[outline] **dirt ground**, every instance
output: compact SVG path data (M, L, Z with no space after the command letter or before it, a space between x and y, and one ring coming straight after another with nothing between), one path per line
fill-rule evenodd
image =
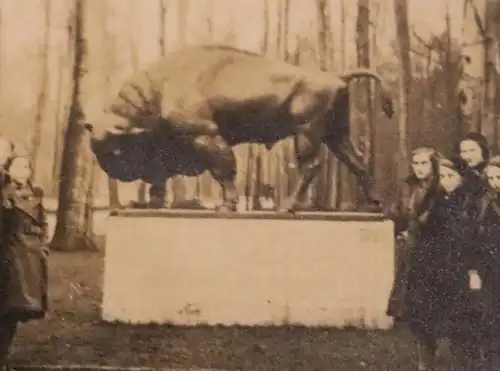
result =
M103 268L103 255L95 253L52 253L50 263L50 299L51 311L45 320L22 325L15 342L11 359L13 364L97 364L111 366L188 367L197 367L255 371L266 370L344 370L348 371L363 370L411 370L414 366L414 356L409 335L403 330L381 331L340 330L336 329L219 327L213 328L184 328L164 326L133 326L101 323L99 316L101 293L100 287ZM441 362L445 362L446 357L442 356ZM155 303L143 303L151 306Z

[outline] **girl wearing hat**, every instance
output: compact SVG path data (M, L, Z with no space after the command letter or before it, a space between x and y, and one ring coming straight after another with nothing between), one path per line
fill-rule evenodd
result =
M420 233L419 241L409 253L408 292L406 296L407 320L411 331L417 337L419 346L419 370L433 370L437 347L437 339L448 338L452 341L457 363L456 370L467 369L465 360L470 354L464 355L464 350L470 345L468 321L472 320L469 311L469 276L468 272L472 259L470 245L474 231L473 219L468 213L471 199L464 180L468 170L467 164L459 157L451 159L441 158L439 162L440 186L429 210L426 224Z
M29 158L21 156L12 156L6 164L6 183L2 190L3 201L1 218L0 273L0 369L5 369L9 350L19 322L43 318L47 309L47 258L48 252L46 246L47 239L45 215L42 202L43 192L40 187L33 186L31 182L32 173L31 162Z
M470 132L464 136L464 138L460 141L458 151L462 159L467 163L468 171L465 178L469 188L473 195L480 197L485 193L487 188L486 182L486 178L484 171L490 157L490 152L488 146L487 139L482 134L475 132Z

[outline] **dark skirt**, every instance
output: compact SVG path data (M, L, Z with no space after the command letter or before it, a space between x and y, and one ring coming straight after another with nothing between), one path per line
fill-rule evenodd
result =
M410 266L408 273L403 319L408 323L412 331L419 336L437 338L447 338L458 341L467 341L479 336L478 324L482 322L484 314L483 302L480 293L469 288L469 276L467 266L461 253L465 247L461 246L462 241L450 237L448 241L438 240L431 238L424 238L410 254Z
M0 318L4 318L15 319L19 321L26 321L44 318L48 307L48 265L47 259L41 250L41 246L27 246L19 245L17 246L11 246L3 250L1 254L0 265Z
M402 320L406 311L405 306L405 298L408 286L407 278L408 266L408 245L407 241L400 239L396 239L395 270L394 282L390 294L386 314L392 317L397 321Z

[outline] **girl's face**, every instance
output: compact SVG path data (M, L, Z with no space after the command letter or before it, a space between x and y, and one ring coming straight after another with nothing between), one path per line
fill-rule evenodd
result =
M462 178L460 174L456 171L445 166L440 166L439 172L440 174L440 184L447 193L453 192L462 182Z
M488 166L486 169L486 173L489 185L493 190L500 190L500 168L496 166Z
M478 143L472 140L465 140L460 143L460 155L467 163L470 167L474 167L484 161L482 150Z
M417 179L422 180L429 178L432 171L432 167L431 163L430 154L428 153L418 153L413 156L412 163L412 168L415 175Z
M31 165L30 160L26 158L22 157L17 157L19 158L14 158L9 168L9 174L13 180L23 184L27 182L30 178L32 174Z

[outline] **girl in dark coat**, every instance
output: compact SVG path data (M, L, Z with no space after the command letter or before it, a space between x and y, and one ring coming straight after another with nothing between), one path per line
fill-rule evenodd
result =
M405 321L407 317L406 296L408 292L408 275L411 267L409 260L412 250L418 246L422 230L424 230L426 225L430 208L437 192L439 181L439 154L431 147L422 147L412 151L412 162L409 175L405 181L399 199L392 207L389 215L395 224L396 246L396 269L394 282L389 299L387 314L396 320ZM422 369L433 361L436 345L434 341L422 338L417 338L417 345L419 364Z
M25 157L13 157L6 167L7 172L6 181L3 191L2 224L2 243L0 247L1 276L0 285L0 365L5 368L8 354L18 323L30 320L43 318L47 309L47 230L44 210L42 202L43 195L41 189L31 184L32 169L30 160Z
M467 369L465 358L470 356L463 356L463 351L470 348L470 329L476 320L470 306L469 273L471 261L473 256L470 246L475 231L474 220L468 213L471 200L464 180L467 173L467 166L461 158L451 159L441 159L439 168L440 176L440 188L428 211L427 221L414 247L409 253L408 290L405 300L407 309L405 317L413 334L425 345L424 359L420 359L419 370L432 370L438 338L448 338L452 341L457 363L455 370Z
M395 222L396 252L396 267L395 278L388 303L387 314L398 320L402 320L404 316L404 298L406 291L408 260L408 253L418 239L420 231L425 225L429 204L436 192L439 180L438 168L439 164L439 156L435 149L430 147L421 147L412 151L412 163L410 169L410 174L405 180L398 199L390 208L389 217Z
M483 320L481 328L484 337L486 353L486 362L493 362L493 354L498 355L498 350L493 349L494 344L500 340L500 156L491 158L485 170L489 186L488 191L481 199L478 219L480 227L477 245L479 261L479 273L482 283L483 298L485 302Z
M468 170L465 176L465 181L472 196L481 198L487 191L487 181L484 171L490 157L487 140L482 134L475 132L471 132L464 136L464 137L459 143L457 151L462 159L466 161Z

